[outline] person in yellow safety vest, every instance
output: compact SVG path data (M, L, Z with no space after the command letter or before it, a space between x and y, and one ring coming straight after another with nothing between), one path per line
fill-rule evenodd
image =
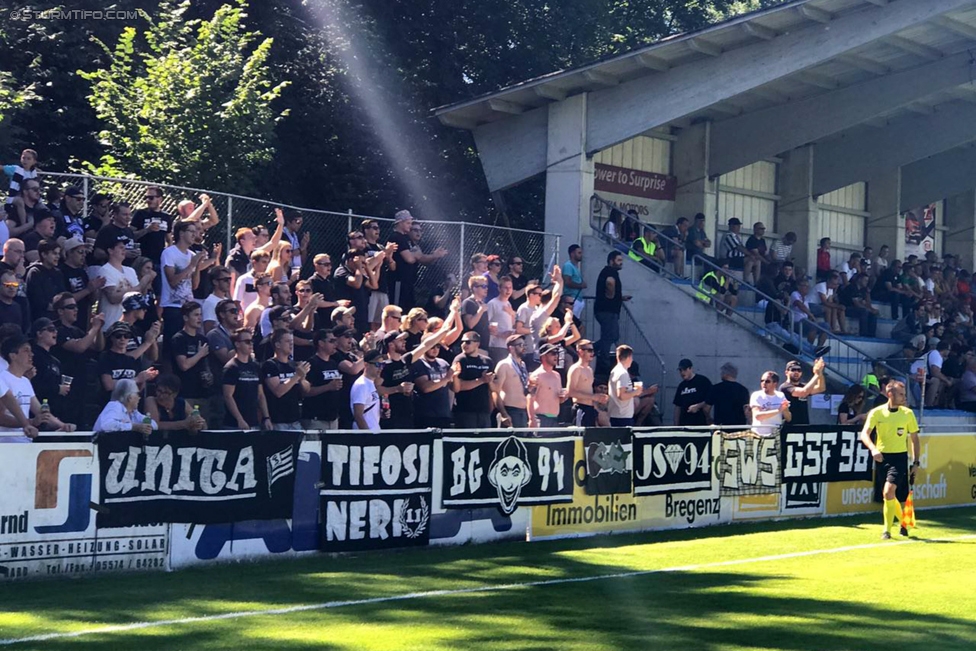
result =
M632 242L631 249L628 254L628 257L646 266L655 271L660 271L660 265L665 262L664 251L658 243L656 233L650 228L645 226L643 229L643 234Z
M721 265L721 271L711 270L703 276L700 282L696 296L700 300L713 303L722 313L729 314L736 307L738 290L736 285L729 274L729 268L727 263Z

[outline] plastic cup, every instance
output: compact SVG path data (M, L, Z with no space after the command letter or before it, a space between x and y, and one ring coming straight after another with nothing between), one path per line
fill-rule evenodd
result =
M61 379L61 383L70 387L72 383L74 378L71 376L66 375L62 375Z
M634 389L638 391L643 391L644 386L642 381L637 381L635 382L634 383Z

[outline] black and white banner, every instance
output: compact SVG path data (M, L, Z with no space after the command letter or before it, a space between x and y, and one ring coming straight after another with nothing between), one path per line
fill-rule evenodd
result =
M559 436L544 438L497 435L495 430L482 436L444 436L442 462L443 481L442 504L448 508L468 508L472 506L496 506L506 515L512 514L520 504L538 505L571 502L573 497L573 469L575 442L574 436Z
M722 495L751 495L775 493L780 491L782 479L780 457L780 442L778 437L758 438L752 435L729 435L722 433L721 445L715 465L715 474Z
M783 481L828 482L855 481L870 480L872 476L872 459L868 450L859 440L858 432L822 426L789 426L781 428L781 437L783 465Z
M156 523L218 524L250 520L282 519L291 517L297 456L302 434L298 432L241 432L216 433L156 432L147 437L135 432L112 432L98 435L97 446L101 478L100 499L97 521L98 527L118 527Z
M576 462L577 476L581 482L587 495L629 494L631 490L632 451L631 430L627 428L587 428L583 435L583 458Z
M634 495L649 495L707 490L712 486L711 464L712 460L712 431L642 432L636 429L633 434L633 453Z
M321 497L322 535L322 550L329 552L381 549L427 545L430 539L432 434L426 433L404 434L392 432L374 435L364 434L328 436L323 441Z

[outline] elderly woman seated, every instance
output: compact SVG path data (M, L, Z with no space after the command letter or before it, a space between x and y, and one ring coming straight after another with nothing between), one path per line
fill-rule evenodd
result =
M122 379L117 381L111 395L111 399L106 405L97 419L94 428L95 432L136 431L148 436L157 426L156 421L144 422L147 417L140 413L137 409L140 397L139 389L135 381L128 379Z

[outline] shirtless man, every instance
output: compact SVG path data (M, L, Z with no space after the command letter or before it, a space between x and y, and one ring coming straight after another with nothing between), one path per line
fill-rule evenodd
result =
M541 366L532 373L529 380L529 394L527 401L529 427L553 428L558 426L558 416L560 409L560 403L567 399L567 392L562 388L561 379L555 367L559 357L559 346L552 344L545 344L540 351Z
M594 379L593 371L590 365L594 357L594 345L590 340L582 339L575 344L580 359L569 368L567 379L568 397L572 399L574 404L574 425L582 427L597 427L598 412L597 405L605 405L609 398L606 393L598 394L594 391L593 383Z
M528 414L526 406L526 398L528 390L528 372L522 357L526 348L523 335L513 334L506 338L508 356L498 362L495 368L496 381L493 385L494 403L500 417L500 426L505 427L524 428L528 427Z

